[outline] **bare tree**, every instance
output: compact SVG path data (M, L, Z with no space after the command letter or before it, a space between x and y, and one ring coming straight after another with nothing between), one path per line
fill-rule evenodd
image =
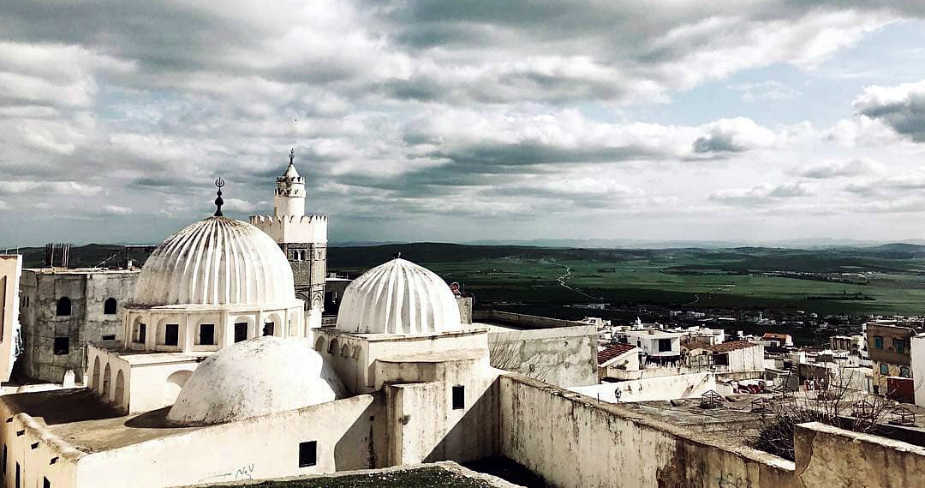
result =
M813 380L814 388L805 392L785 392L778 395L768 406L768 412L763 416L761 429L757 438L754 442L754 447L794 461L794 434L796 425L808 422L819 422L859 432L870 433L875 432L881 424L887 421L889 415L896 406L895 402L883 396L872 395L851 386L858 384L858 371L840 366L829 370L824 377Z

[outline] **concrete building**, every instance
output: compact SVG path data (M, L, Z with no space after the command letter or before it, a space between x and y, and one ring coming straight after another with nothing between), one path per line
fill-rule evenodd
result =
M743 341L733 341L715 345L703 344L692 346L688 352L688 358L692 360L699 357L708 357L711 370L718 373L763 373L765 369L764 362L764 345Z
M651 362L662 363L679 361L681 353L681 339L685 334L682 332L671 332L650 328L641 330L637 329L627 330L620 333L627 343L634 344L642 350L643 356L645 362Z
M21 328L19 320L21 301L19 290L19 283L22 271L22 257L18 255L0 255L0 382L5 382L9 380L15 362L21 351Z
M916 333L913 328L879 323L869 323L867 329L870 358L873 364L873 388L875 393L893 395L900 395L902 400L912 403L913 387L913 376L911 366L911 339Z
M296 296L304 302L307 322L311 328L320 327L326 299L325 295L327 250L327 217L322 215L305 215L306 198L305 181L294 166L294 150L290 152L289 164L285 172L278 178L274 195L274 215L258 215L250 217L250 223L265 232L275 240L287 258L292 271Z
M37 380L61 383L67 371L73 371L79 383L87 372L87 347L88 343L116 344L123 339L121 312L126 301L130 298L139 274L138 270L42 268L24 270L21 285L21 314L23 345L23 354L18 360L18 368L27 376Z
M778 348L793 347L793 341L792 336L788 334L772 333L765 333L759 340L767 347Z

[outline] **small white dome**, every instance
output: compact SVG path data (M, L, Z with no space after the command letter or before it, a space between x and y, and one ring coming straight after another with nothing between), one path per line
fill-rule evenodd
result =
M459 308L455 298L449 287L439 276L423 267L402 259L397 258L364 273L346 288L339 309L336 326L339 330L356 333L382 333L405 334L428 333L459 329L461 325Z
M312 347L308 340L265 336L227 346L201 363L183 387L167 418L172 423L187 425L206 425L237 421L253 417L296 409L331 401L345 396L343 385L331 366Z
M213 305L284 303L295 301L292 269L284 254L274 240L258 228L247 223L222 217L211 217L188 226L167 239L155 249L143 267L135 291L133 305L156 306L194 304Z

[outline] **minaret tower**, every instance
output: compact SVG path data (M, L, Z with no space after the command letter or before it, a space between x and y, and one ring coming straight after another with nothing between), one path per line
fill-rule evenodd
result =
M300 176L294 165L294 148L289 153L289 164L284 174L277 178L277 186L274 196L274 216L290 216L301 217L305 215L305 202L306 196L304 178Z
M250 223L264 231L276 241L287 256L293 271L296 296L304 301L306 312L305 325L310 328L320 327L325 294L327 229L327 217L322 215L306 215L305 208L306 196L305 181L294 166L294 148L289 155L289 163L285 172L277 178L274 193L274 211L272 216L266 215L250 216Z

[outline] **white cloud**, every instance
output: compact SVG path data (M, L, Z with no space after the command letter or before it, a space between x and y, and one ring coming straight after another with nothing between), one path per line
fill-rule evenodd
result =
M799 171L799 175L807 178L818 179L827 179L843 177L849 177L873 174L883 171L883 167L873 159L866 158L843 161L829 161L810 166Z

